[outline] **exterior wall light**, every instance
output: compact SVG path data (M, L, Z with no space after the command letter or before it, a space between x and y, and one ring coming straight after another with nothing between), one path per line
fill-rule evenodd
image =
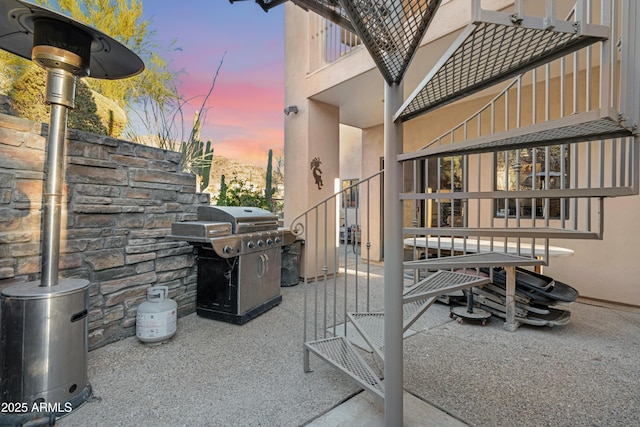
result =
M284 108L284 112L287 117L290 113L297 114L298 112L298 108L296 105L292 105Z

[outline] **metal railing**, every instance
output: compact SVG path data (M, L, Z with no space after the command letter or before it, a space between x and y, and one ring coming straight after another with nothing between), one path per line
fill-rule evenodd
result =
M371 240L372 236L381 236L382 230L374 229L373 222L374 209L370 195L381 190L383 170L340 191L318 203L292 220L290 228L296 237L304 241L304 252L302 264L304 293L304 342L334 336L347 334L347 313L352 312L370 311L374 308L382 312L382 306L373 302L372 278L380 275L372 272L371 249L372 245ZM347 219L347 210L352 208L340 202L344 195L357 188L358 198L356 202L355 222L349 231L346 223L342 228L338 222L340 215ZM381 295L381 289L377 289L377 296ZM379 212L376 204L375 215Z
M309 72L314 72L331 63L345 56L355 49L362 47L362 41L358 36L346 29L314 13L310 13L309 17L311 44L309 52Z
M637 110L634 104L639 96L634 83L637 79L632 66L634 55L630 47L636 45L638 38L629 14L628 2L606 0L601 2L600 15L594 16L590 2L579 2L582 19L592 23L596 19L611 28L611 38L602 42L582 49L524 73L506 85L503 90L483 107L449 131L423 146L420 151L440 146L452 148L445 154L404 161L407 174L413 174L411 188L401 195L406 211L413 210L412 227L404 228L408 239L414 239L414 247L418 247L418 240L430 237L439 254L450 247L450 238L460 238L463 249L480 246L480 240L489 239L491 249L507 251L509 246L515 245L519 254L523 247L531 247L533 256L549 258L549 238L602 238L604 197L638 194L638 138L634 136L606 138L594 138L585 134L567 138L568 143L538 146L530 144L506 151L491 150L470 154L455 154L454 145L469 141L510 137L528 127L534 133L554 122L575 129L594 125L576 122L580 114L600 110L620 112L624 117L619 117L632 132L637 132ZM574 19L575 8L568 19ZM439 244L442 237L447 243Z

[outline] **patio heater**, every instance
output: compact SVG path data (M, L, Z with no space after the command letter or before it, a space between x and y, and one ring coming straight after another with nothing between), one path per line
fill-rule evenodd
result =
M140 73L145 66L138 56L115 40L92 28L51 10L20 0L0 0L0 48L33 61L47 70L46 101L51 107L46 149L45 174L43 190L41 276L39 281L16 284L3 289L0 295L1 316L0 323L0 401L20 404L19 412L28 414L13 414L15 424L20 425L30 420L44 417L55 423L55 418L78 407L91 396L91 388L87 376L87 347L88 279L58 278L63 190L65 181L66 131L68 109L74 107L76 79L91 75L95 78L115 79L127 77Z

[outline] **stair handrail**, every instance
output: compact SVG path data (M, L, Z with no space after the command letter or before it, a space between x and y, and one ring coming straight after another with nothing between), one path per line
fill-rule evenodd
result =
M291 220L289 229L296 237L300 237L305 232L304 225L301 220L306 215L317 209L317 208L338 197L339 195L370 181L384 173L384 169L382 169L366 178L360 180L356 183L348 187L346 187L320 201Z

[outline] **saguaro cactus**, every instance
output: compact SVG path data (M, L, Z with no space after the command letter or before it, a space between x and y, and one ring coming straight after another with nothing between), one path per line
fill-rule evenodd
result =
M227 199L227 185L225 181L225 177L224 173L221 177L220 186L220 190L217 204L220 206L225 206L228 204Z
M272 158L273 152L272 154L272 149L269 149L268 156L268 161L266 173L265 184L265 199L268 206L272 207L272 201L274 190L272 183L273 177Z

